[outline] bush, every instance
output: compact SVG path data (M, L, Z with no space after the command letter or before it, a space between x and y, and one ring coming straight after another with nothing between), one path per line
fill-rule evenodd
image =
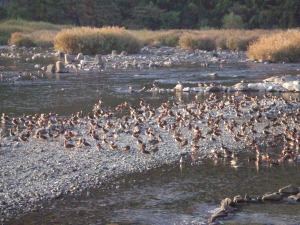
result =
M35 46L35 45L31 39L23 34L19 32L16 32L12 34L8 42L9 45L14 45L18 46L31 47Z
M62 30L55 38L54 44L56 48L62 51L74 54L80 53L93 55L94 54L108 54L112 52L112 50L122 51L126 51L129 53L139 53L142 45L141 41L135 38L127 31L124 28L114 27L94 28L88 27L78 28L68 29Z
M279 33L268 36L263 36L257 41L250 45L248 49L248 56L250 59L262 61L267 60L271 62L277 62L281 61L290 62L298 62L300 59L300 30L289 30L287 31L283 31Z

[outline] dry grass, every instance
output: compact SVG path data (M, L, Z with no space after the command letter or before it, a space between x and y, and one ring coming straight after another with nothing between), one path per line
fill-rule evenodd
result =
M46 37L48 44L49 42L48 34L52 37L51 30L54 33L63 29L69 28L72 26L60 25L55 25L50 23L42 22L30 22L23 20L17 19L19 20L12 20L2 21L0 24L0 45L4 45L8 44L8 40L11 39L11 35L16 32L22 33L24 37L25 36L30 35L27 37L37 39L31 41L35 42L38 46L41 42L41 44L45 44L45 43L41 41ZM51 32L46 35L42 34L29 35L42 30L43 32L46 30Z
M248 56L250 59L262 61L267 60L271 62L277 62L281 61L288 62L296 62L300 61L300 30L289 30L287 31L282 31L278 33L268 36L261 37L260 39L249 46L248 51Z
M62 51L74 54L80 52L84 54L107 54L112 52L112 50L122 51L126 51L129 53L138 53L142 45L141 41L135 38L127 31L123 28L115 27L91 28L92 27L82 27L80 28L66 29L60 32L55 38L55 48L56 48Z
M278 30L244 30L234 29L228 30L164 30L160 31L140 30L139 31L133 30L129 31L132 35L141 40L145 45L156 46L156 47L163 46L179 46L185 49L193 50L197 49L206 50L220 49L227 50L225 49L236 50L247 50L250 43L259 39L261 36L273 34L278 32Z
M259 39L262 36L267 35L271 33L276 33L279 31L275 30L270 31L268 30L238 30L215 30L191 31L181 37L179 41L179 45L184 49L188 49L193 50L197 49L206 50L220 49L227 50L227 49L232 50L247 50L248 46L254 41Z
M182 30L162 30L158 31L144 30L129 30L130 34L131 34L138 39L142 41L144 45L159 47L162 46L168 46L173 47L177 46L180 38L184 33L186 31Z
M30 33L26 33L16 32L12 34L8 42L9 45L23 46L28 47L38 46L45 47L49 47L53 46L55 37L58 33L60 31L50 30L38 30Z

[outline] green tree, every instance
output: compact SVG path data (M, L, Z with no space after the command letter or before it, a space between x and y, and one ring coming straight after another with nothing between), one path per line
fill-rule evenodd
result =
M222 20L223 24L223 28L228 29L242 29L244 26L243 21L241 17L242 16L237 15L233 13L229 13L231 14L226 14L223 18Z

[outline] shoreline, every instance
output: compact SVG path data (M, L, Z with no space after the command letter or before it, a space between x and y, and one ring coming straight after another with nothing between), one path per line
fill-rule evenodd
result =
M100 117L91 119L91 116L81 116L70 124L71 119L64 119L65 123L57 122L43 128L38 126L33 129L28 141L22 141L17 137L26 131L22 131L16 136L2 137L0 145L2 171L1 180L2 185L0 194L1 200L0 213L3 217L2 223L11 218L35 210L36 204L69 195L79 194L86 189L96 187L120 175L134 172L143 171L166 164L170 164L181 161L181 156L190 155L198 159L205 157L235 157L231 154L238 154L240 150L255 148L255 141L258 146L268 145L265 139L270 139L269 142L277 142L276 135L288 135L284 129L288 126L290 130L299 128L298 122L286 125L284 121L294 121L300 116L299 111L300 102L297 98L291 101L271 98L267 96L261 100L247 98L241 95L234 95L230 97L216 98L213 94L204 104L192 103L163 103L161 107L154 110L144 102L139 109L130 108L131 116L121 118L114 118L100 103L96 104L94 112L103 111ZM79 146L66 151L63 145L63 141L66 137L65 133L59 135L57 140L46 135L50 132L63 128L66 131L70 130L74 135L68 143L76 144L79 138L84 138L92 147ZM245 122L253 124L253 128L246 127L246 137L241 136L240 126ZM101 140L95 140L90 133L91 128L95 131ZM271 155L273 162L283 163L282 159L274 155ZM196 132L200 132L200 141L193 140ZM47 136L47 141L43 140L37 133ZM139 138L146 146L136 143ZM201 131L195 131L193 126L198 126ZM97 150L97 144L102 145L102 150ZM295 160L300 160L300 155L295 155ZM114 151L111 142L117 145ZM108 142L103 144L103 136ZM261 156L266 154L262 148ZM122 149L129 145L131 149ZM276 125L275 118L280 125ZM265 134L266 129L270 134ZM277 136L280 141L282 136ZM234 127L228 129L228 125ZM226 152L226 148L232 153ZM60 121L60 117L55 120Z

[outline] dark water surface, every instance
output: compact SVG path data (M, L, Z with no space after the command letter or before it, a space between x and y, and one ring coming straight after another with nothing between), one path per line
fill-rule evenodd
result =
M101 189L91 190L78 197L69 197L59 200L49 205L43 210L31 214L9 224L166 224L206 224L208 218L219 206L220 201L226 197L233 197L239 194L241 195L260 196L269 191L273 192L290 183L300 185L300 165L288 165L271 167L263 166L258 168L254 165L249 165L245 163L243 167L233 168L227 163L221 163L215 164L211 161L206 161L198 165L185 165L181 168L177 165L165 166L145 172L123 176L115 182L106 185ZM276 203L265 203L263 204L251 204L242 206L240 210L230 215L228 219L222 221L227 224L300 224L300 204Z
M181 171L178 165L172 165L142 173L127 175L112 183L105 185L102 189L90 190L81 196L65 198L46 205L44 209L25 216L18 220L12 221L8 224L153 224L205 224L210 215L216 210L221 200L226 197L233 197L238 194L261 195L269 191L276 191L281 187L290 184L300 185L300 165L287 165L257 168L253 165L248 165L235 169L226 164L215 165L210 160L198 165L184 165ZM145 86L151 88L153 81L157 82L160 87L173 88L179 79L186 86L196 86L198 81L208 83L214 82L225 85L235 84L243 79L247 82L260 81L265 78L277 75L299 74L300 64L271 64L239 63L219 65L214 64L207 68L191 67L165 69L143 70L110 71L102 73L72 74L59 74L47 75L42 79L33 69L34 63L27 63L23 57L20 61L0 58L0 72L6 77L0 84L0 112L5 112L12 116L18 116L23 114L44 113L52 111L66 116L81 110L85 112L91 111L94 104L101 98L107 106L113 107L122 102L126 101L137 104L140 100L144 100L156 106L167 100L177 100L181 98L185 100L204 99L208 95L203 93L195 94L183 93L179 95L172 93L128 93L127 86L131 84L136 91ZM300 224L300 204L295 205L284 203L282 204L254 204L242 207L241 210L229 217L224 224ZM16 83L9 82L11 78L17 76L19 70L32 72L39 78L35 81L24 81ZM45 59L37 62L45 65L55 61L55 59ZM207 75L213 72L217 72L219 77L215 79ZM299 94L287 94L283 97L299 97ZM247 93L258 96L264 93Z

